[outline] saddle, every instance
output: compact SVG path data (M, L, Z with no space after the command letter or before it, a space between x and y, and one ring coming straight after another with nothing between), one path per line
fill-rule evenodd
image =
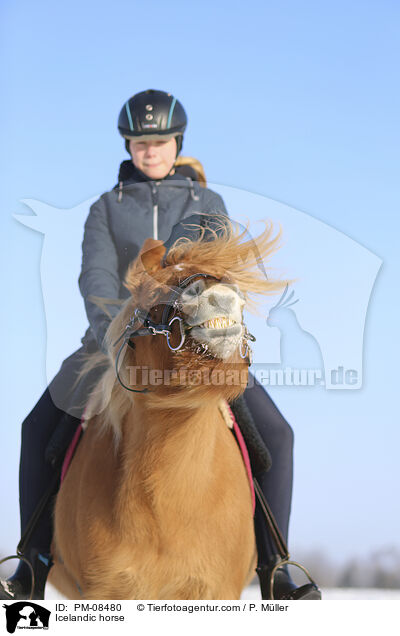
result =
M253 418L243 395L230 403L230 406L245 442L249 456L252 472L256 477L261 474L268 471L272 465L271 455L256 426Z

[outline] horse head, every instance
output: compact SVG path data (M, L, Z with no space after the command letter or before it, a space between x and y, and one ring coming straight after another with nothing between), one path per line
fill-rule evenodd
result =
M180 238L167 250L161 241L146 239L138 256L128 270L125 283L131 295L120 313L114 320L107 334L108 348L122 385L133 393L165 394L184 388L203 400L215 394L230 400L242 393L246 387L250 352L249 342L252 338L244 325L243 309L255 310L254 294L271 294L285 286L286 282L269 279L257 265L275 251L279 236L271 238L272 228L268 227L257 239L249 239L248 230L240 231L224 218L216 231L205 239L204 232L195 240ZM149 370L153 372L155 382L148 384Z

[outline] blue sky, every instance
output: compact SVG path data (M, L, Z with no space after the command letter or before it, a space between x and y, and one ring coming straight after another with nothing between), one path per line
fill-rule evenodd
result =
M366 248L383 262L369 304L364 336L363 388L353 391L270 390L296 433L295 481L291 541L298 550L322 546L334 560L388 545L399 546L400 518L398 507L398 453L397 358L399 194L398 185L399 161L398 4L392 1L314 2L203 2L201 6L183 2L72 2L61 6L42 0L35 3L3 1L1 9L1 80L3 92L0 108L2 148L0 169L4 181L0 193L4 309L1 316L3 333L2 398L5 409L2 426L2 509L7 511L7 522L0 531L0 548L11 552L18 539L17 486L20 424L46 387L46 316L40 273L43 236L19 224L11 215L30 213L21 200L31 198L68 211L115 185L119 162L127 157L115 125L122 104L131 94L149 87L171 91L182 101L190 117L183 152L199 157L215 190L233 188L245 193L243 215L255 220L261 215L252 208L255 194L264 197L266 217L274 200L326 223ZM338 269L345 285L352 277L352 268L338 249ZM78 292L60 308L64 318L71 312L80 317ZM77 344L86 324L78 317L66 339ZM78 244L71 251L71 260L79 270L80 256ZM52 352L55 368L70 351ZM323 281L324 268L314 263Z

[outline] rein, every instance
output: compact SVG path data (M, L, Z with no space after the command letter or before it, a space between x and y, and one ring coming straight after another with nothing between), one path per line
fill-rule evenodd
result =
M193 327L186 325L180 316L175 315L179 305L179 299L183 292L193 280L200 277L214 280L220 282L221 279L209 274L201 273L196 273L187 277L181 282L177 288L172 290L166 301L162 315L161 322L157 323L151 319L150 313L138 308L134 312L133 316L126 326L123 332L113 345L116 346L121 342L119 349L116 356L115 366L116 376L122 387L131 392L144 393L148 393L150 389L133 389L124 384L119 374L119 359L126 345L135 350L135 345L131 340L132 338L149 335L165 335L168 347L172 351L177 351L181 349L186 339L186 336ZM243 337L245 340L245 350L242 352L243 341L242 341L239 352L242 359L246 359L249 366L251 363L251 351L247 341L255 341L255 337L246 328ZM177 347L172 347L170 341L170 336L172 332L172 326L175 321L179 321L180 334L181 338ZM138 321L142 323L143 327L137 328ZM169 319L171 311L175 311L173 317Z

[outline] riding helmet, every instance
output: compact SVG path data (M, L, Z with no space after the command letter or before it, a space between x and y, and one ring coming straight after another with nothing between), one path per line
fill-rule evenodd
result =
M177 148L177 156L181 150L183 139L183 134L186 128L187 122L187 117L184 109L182 105L172 94L157 90L150 89L145 91L138 93L129 99L123 106L119 115L118 124L118 128L121 135L127 140L125 145L129 152L129 140L136 137L150 135L155 136L172 135L176 136Z

